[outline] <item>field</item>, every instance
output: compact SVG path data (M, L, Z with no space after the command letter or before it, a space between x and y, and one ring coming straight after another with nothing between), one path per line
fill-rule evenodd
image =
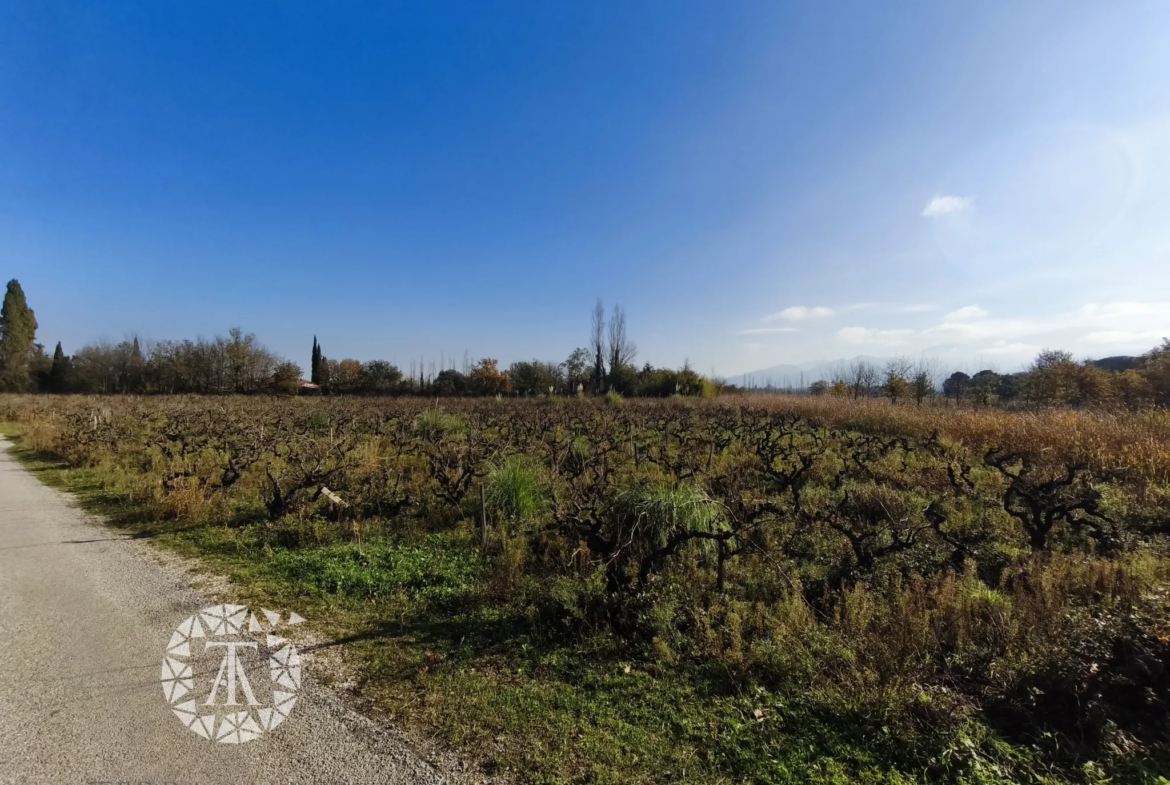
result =
M1031 413L814 398L754 397L707 400L445 400L347 398L6 396L0 399L0 418L29 463L121 526L205 561L232 578L242 595L304 607L358 675L359 700L419 733L436 734L490 773L503 772L522 782L1167 783L1170 758L1170 414L1160 411L1115 415L1059 410Z

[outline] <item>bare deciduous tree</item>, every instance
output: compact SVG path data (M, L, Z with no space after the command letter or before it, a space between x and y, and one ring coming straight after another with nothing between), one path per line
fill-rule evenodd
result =
M636 345L627 339L625 313L620 305L615 305L609 324L609 361L611 374L618 372L622 368L631 365L637 354Z
M917 405L921 405L928 397L932 399L936 393L939 382L940 368L938 361L921 356L912 368L911 391Z
M594 355L593 382L593 393L599 393L603 390L605 372L604 361L606 351L605 332L604 305L599 297L592 314L590 347Z
M859 358L850 363L847 372L847 381L854 398L868 397L879 383L880 375L878 368L866 359Z

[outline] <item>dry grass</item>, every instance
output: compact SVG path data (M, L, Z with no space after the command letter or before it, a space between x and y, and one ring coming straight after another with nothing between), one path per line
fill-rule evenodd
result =
M884 435L926 438L934 433L976 450L998 447L1008 451L1026 452L1040 459L1047 458L1055 462L1073 461L1089 463L1097 473L1139 482L1165 482L1170 479L1170 411L1150 410L1135 412L1102 412L1086 410L1052 409L1028 411L934 404L918 406L911 403L891 404L888 400L798 396L742 396L724 400L796 414L828 425L851 428Z

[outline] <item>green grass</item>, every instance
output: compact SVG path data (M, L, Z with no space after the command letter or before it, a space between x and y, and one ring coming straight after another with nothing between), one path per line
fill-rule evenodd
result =
M401 595L404 601L423 603L457 600L472 592L483 568L474 557L451 548L439 537L432 537L422 546L406 546L382 542L359 546L350 544L317 548L305 551L278 550L266 562L266 570L273 578L298 587L306 596L323 597L338 596L364 600Z
M86 509L105 516L116 528L191 557L232 581L239 600L292 607L312 621L315 634L341 649L362 675L360 695L370 709L414 730L433 732L474 759L488 772L506 772L529 783L865 783L895 785L918 782L991 783L1063 781L1046 776L1029 750L1003 744L974 720L953 735L898 735L865 709L843 704L837 696L742 687L734 675L714 666L657 663L652 653L630 651L603 635L577 637L561 643L535 640L523 602L500 607L484 598L491 581L489 561L477 550L472 521L444 534L294 547L282 545L281 522L270 524L246 510L230 521L213 523L157 518L146 508L113 491L96 470L74 468L16 446L15 455L45 484L76 494ZM496 479L519 513L537 491L522 467ZM691 499L638 498L640 511L673 515L695 512ZM1165 783L1164 779L1138 774L1130 782ZM0 432L19 440L19 430L4 424ZM454 427L449 423L426 422L425 427Z
M547 506L547 497L539 464L524 456L513 456L494 469L488 477L486 500L489 506L506 521L517 522L533 519Z

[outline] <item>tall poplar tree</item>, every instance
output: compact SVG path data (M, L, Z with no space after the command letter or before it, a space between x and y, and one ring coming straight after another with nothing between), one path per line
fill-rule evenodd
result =
M23 291L18 281L14 279L8 283L0 314L0 390L15 392L25 392L32 386L29 371L29 357L34 341L37 324L33 310L29 308Z
M600 394L603 390L605 379L605 372L604 357L606 347L604 329L605 331L604 308L602 302L599 298L593 311L591 325L591 347L594 354L593 387L594 394Z

